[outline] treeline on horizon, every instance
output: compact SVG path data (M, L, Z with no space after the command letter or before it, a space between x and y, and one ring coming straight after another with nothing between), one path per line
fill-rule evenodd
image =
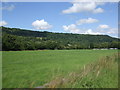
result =
M58 49L62 50L67 49L95 49L108 48L106 49L115 48L120 48L120 39L111 37L107 35L97 35L81 34L63 33L55 33L44 31L43 32L37 31L24 30L22 29L16 28L0 27L0 28L2 31L2 49L3 51L7 51L14 50L12 51L23 50L37 50L52 49L50 50Z

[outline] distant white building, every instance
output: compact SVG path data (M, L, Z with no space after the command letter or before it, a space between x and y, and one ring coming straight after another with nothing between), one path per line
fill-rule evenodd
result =
M107 50L111 49L109 50L118 49L116 48L103 48L97 49L99 48L95 48L92 50Z

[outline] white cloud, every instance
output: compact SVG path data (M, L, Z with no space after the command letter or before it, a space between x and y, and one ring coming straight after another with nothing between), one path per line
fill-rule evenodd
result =
M80 33L80 29L77 28L75 24L72 24L67 26L65 25L64 24L63 28L66 32L75 33Z
M110 28L107 30L102 31L103 33L110 34L118 34L118 29L116 28Z
M62 11L62 13L67 14L74 13L87 12L97 13L101 13L105 11L101 8L97 6L102 5L103 5L103 3L89 2L73 2L72 4L74 5L72 6L67 9Z
M105 31L99 30L94 31L91 29L89 29L83 32L85 34L100 35L104 35L117 36L118 34L118 29L116 28L110 28L107 30L103 30Z
M64 24L63 28L66 32L80 34L90 34L95 35L100 34L102 33L96 32L95 32L91 29L82 29L76 28L78 27L74 24L72 24L67 26L65 25Z
M12 3L11 5L7 5L0 8L1 10L5 10L12 11L15 7Z
M118 37L118 28L114 28L109 26L110 25L104 25L106 24L102 25L99 25L96 30L102 34L107 35L114 36Z
M96 31L98 30L94 31L91 29L89 29L82 33L86 34L99 35L110 35L111 36L119 34L118 33L118 29L116 28L110 28L110 29L103 31L100 30Z
M40 20L37 20L32 23L32 26L36 29L43 30L52 28L52 25L48 24L48 22L44 21L44 19Z
M109 35L114 37L114 36L118 37L118 29L117 28L113 28L108 25L104 24L102 24L97 27L93 30L92 29L78 28L77 26L82 24L89 23L94 23L99 21L97 19L89 18L87 19L81 19L75 23L77 23L78 24L64 25L63 26L64 31L68 32L69 33L84 34L99 35Z
M116 28L110 28L110 31L109 29L108 34L117 34L118 33L118 29Z
M99 32L95 32L91 29L88 29L87 32L86 30L84 34L90 34L95 35L102 34Z
M98 8L94 10L93 13L101 13L105 11L101 8Z
M104 25L99 25L98 28L101 29L106 29L111 28L107 25L103 24Z
M95 23L99 21L97 19L89 18L87 19L80 19L80 20L76 22L78 26L79 25L87 23Z
M4 26L8 24L7 23L6 21L0 21L0 26Z

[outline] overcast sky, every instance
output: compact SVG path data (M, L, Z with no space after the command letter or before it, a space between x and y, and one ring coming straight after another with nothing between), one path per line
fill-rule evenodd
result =
M118 3L113 2L111 3L97 3L93 2L85 3L87 2L81 3L71 2L20 2L10 3L6 2L8 3L2 3L2 8L1 6L0 10L2 10L2 21L0 21L0 25L13 28L30 29L30 30L56 32L70 33L87 34L106 34L115 37L119 36L118 35Z

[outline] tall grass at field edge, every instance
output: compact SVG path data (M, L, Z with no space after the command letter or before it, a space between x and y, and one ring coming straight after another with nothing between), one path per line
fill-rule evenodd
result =
M114 56L106 56L100 59L100 60L90 64L84 65L85 66L81 69L76 71L77 72L72 72L70 73L66 76L62 76L56 77L50 82L44 85L44 87L51 88L118 88L118 60L120 57L117 57L120 56L120 52L119 55L117 54L112 55Z

